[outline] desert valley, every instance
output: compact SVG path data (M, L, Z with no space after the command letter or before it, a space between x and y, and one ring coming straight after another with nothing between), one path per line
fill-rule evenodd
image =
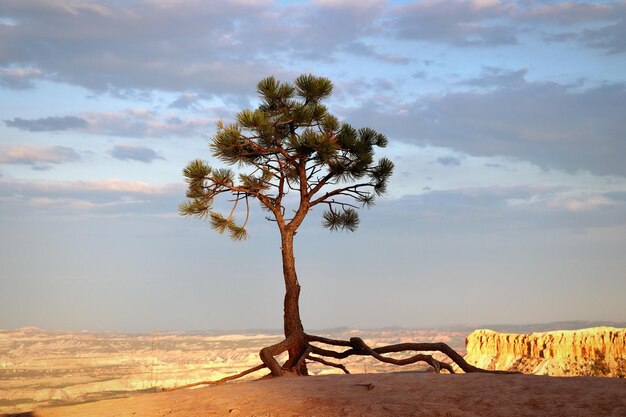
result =
M183 333L175 332L140 334L75 332L50 332L32 328L0 331L0 413L20 413L38 409L51 413L68 410L63 408L47 408L125 397L129 401L140 400L145 394L196 382L223 378L259 364L258 351L262 347L281 339L280 332L258 331L235 333ZM325 335L346 339L358 334L372 347L395 343L421 341L446 343L464 355L467 361L486 369L520 371L527 374L561 376L608 376L595 384L611 384L606 395L617 392L624 395L610 410L626 410L626 403L626 328L597 327L589 329L567 330L518 334L491 331L382 329L378 330L335 329L327 331ZM427 366L420 363L403 367L381 363L369 357L352 356L344 363L352 374L360 374L362 378L380 378L388 384L399 379L383 379L392 377L405 378L417 375L426 378ZM307 381L341 381L324 379L326 374L343 373L339 370L312 363L309 372L316 377ZM178 398L189 394L157 393L158 398ZM268 372L259 371L242 380L257 379ZM572 385L580 378L567 378Z
M173 387L205 380L215 380L244 370L260 363L258 352L263 347L280 340L280 333L249 332L237 334L205 333L201 334L169 333L133 334L74 332L46 332L31 327L12 331L0 331L0 412L26 411L35 407L73 403L126 396L132 393L149 392L158 388ZM419 340L428 341L443 341L463 351L466 333L428 330L393 330L364 332L355 330L331 331L332 336L344 338L358 333L374 346L378 345ZM356 357L345 363L355 373L387 372L398 369L392 365L384 364L365 358ZM312 364L311 374L338 373L342 371ZM424 369L424 365L418 365L409 369ZM248 379L258 378L262 373L248 377Z

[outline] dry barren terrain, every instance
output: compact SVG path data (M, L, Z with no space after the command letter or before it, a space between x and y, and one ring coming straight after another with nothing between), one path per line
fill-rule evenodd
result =
M479 417L501 416L582 417L608 416L621 417L626 416L626 379L583 377L570 378L526 375L448 374L414 373L331 375L267 380L215 386L192 390L147 394L129 398L103 401L69 407L44 409L30 414L34 417L194 417L220 416L279 417L383 416L440 417L472 416Z
M153 391L159 387L173 387L205 380L216 380L228 375L235 374L260 363L258 352L263 347L279 341L281 337L279 333L251 332L236 334L208 333L166 333L134 334L78 332L48 332L33 328L0 331L0 413L13 413L29 411L36 407L53 406L129 396ZM355 335L362 336L370 346L413 341L444 341L463 352L466 333L425 330L381 330L377 331L337 330L325 334L345 339ZM384 364L367 357L353 357L344 363L354 373L390 372L399 369L392 365ZM311 364L310 372L316 375L341 372L337 369ZM420 363L402 370L417 370L424 369ZM262 372L250 376L248 380L262 376Z

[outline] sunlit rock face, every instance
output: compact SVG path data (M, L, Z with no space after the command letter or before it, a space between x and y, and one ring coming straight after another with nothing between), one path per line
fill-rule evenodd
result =
M464 358L471 364L491 370L506 370L543 375L566 376L586 375L595 376L626 377L626 329L609 327L597 327L571 331L555 331L542 333L516 334L499 333L491 330L475 330L466 339L467 354Z

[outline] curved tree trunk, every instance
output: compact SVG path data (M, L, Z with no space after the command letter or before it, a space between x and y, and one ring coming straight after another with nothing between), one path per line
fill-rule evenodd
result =
M281 249L285 287L284 308L284 332L285 338L291 341L288 348L289 358L283 367L288 368L293 368L299 361L301 362L296 371L297 374L306 375L307 371L305 362L300 360L303 356L308 346L308 342L306 338L301 320L299 309L299 299L301 287L298 281L295 266L295 258L293 248L294 233L290 231L281 231Z
M285 286L284 309L284 329L285 339L278 343L261 349L260 358L263 364L249 370L269 369L272 377L280 377L287 373L299 375L308 375L306 360L337 368L349 373L348 369L344 365L328 361L323 358L343 359L356 355L370 356L382 362L389 363L401 366L421 362L428 363L438 374L442 369L455 374L455 368L449 363L441 361L428 354L419 353L400 359L383 355L386 353L431 351L438 351L444 354L461 369L466 372L511 373L509 372L484 370L468 364L461 355L444 343L404 343L374 348L367 345L362 339L354 337L349 340L339 340L305 334L300 315L299 306L300 287L295 267L295 258L293 248L295 232L289 227L281 227L281 249ZM288 359L282 366L275 357L286 351L288 352ZM323 348L319 344L347 348L343 351L331 350ZM234 379L249 373L247 371L228 379Z

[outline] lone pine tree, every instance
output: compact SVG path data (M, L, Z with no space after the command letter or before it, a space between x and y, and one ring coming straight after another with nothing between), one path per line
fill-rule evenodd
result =
M343 365L324 358L342 359L352 355L369 355L383 362L404 365L420 361L427 362L438 372L443 369L453 372L451 365L424 354L418 354L402 359L390 358L382 354L403 351L438 351L444 353L466 372L483 371L466 363L460 355L444 343L406 343L370 349L360 338L336 340L305 333L299 310L300 286L296 271L293 245L296 232L309 212L318 206L323 208L322 225L332 230L355 231L359 223L358 208L372 206L376 197L385 194L394 166L388 158L375 159L374 150L387 146L387 137L368 127L357 129L340 121L330 113L322 101L331 95L334 86L329 79L310 75L300 75L293 84L280 82L273 77L264 78L256 85L261 104L254 110L244 110L237 114L235 123L217 123L217 131L210 144L213 156L231 166L236 165L241 173L236 174L232 169L214 168L199 159L190 162L183 172L188 185L187 198L180 206L181 215L208 219L214 229L221 233L228 233L232 239L241 240L249 236L246 229L250 211L250 200L257 200L268 213L267 219L275 222L280 234L285 295L284 300L284 341L260 350L261 365L227 379L233 379L267 367L273 377L288 373L307 375L307 361L314 361L349 372ZM219 213L213 206L214 198L225 194L233 204L228 214ZM284 364L279 364L275 357L287 350L288 358ZM244 208L243 222L235 222L237 207ZM289 194L296 194L294 207L284 198ZM341 352L321 347L324 345L345 347Z

